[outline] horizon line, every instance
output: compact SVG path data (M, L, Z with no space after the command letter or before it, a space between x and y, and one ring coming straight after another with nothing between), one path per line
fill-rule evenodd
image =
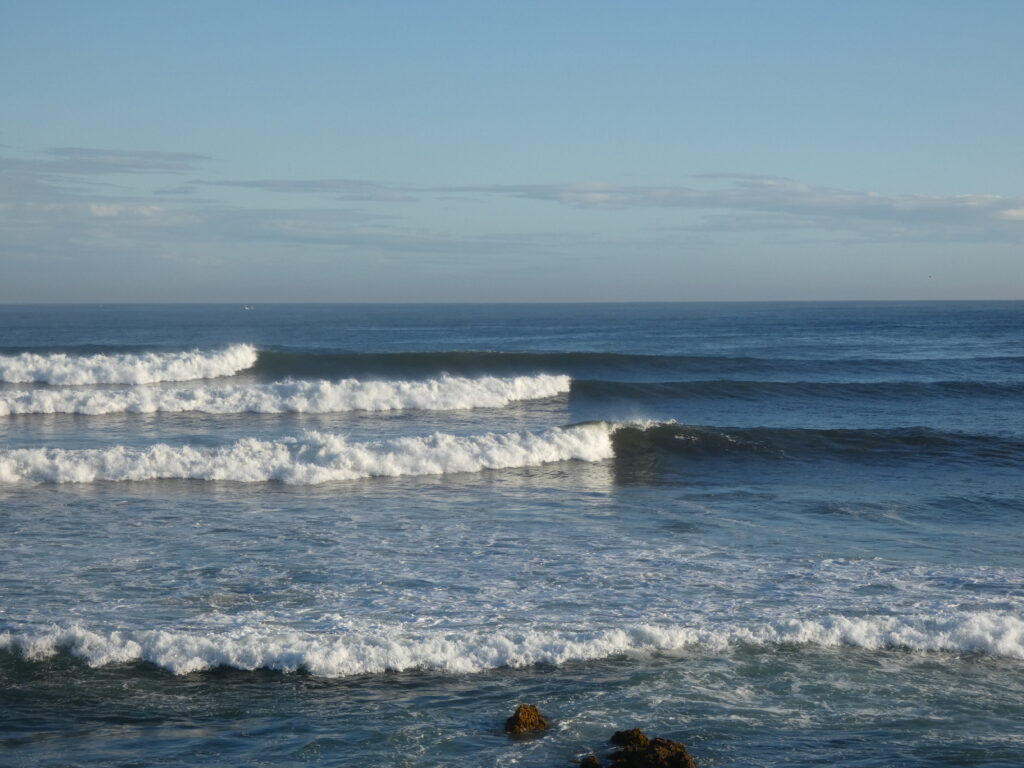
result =
M244 307L267 306L294 306L298 305L319 306L493 306L598 305L674 304L855 304L996 303L1024 303L1024 298L991 298L985 299L969 298L897 299L751 299L611 300L455 301L227 301L51 301L27 302L0 302L0 307L95 306L240 306Z

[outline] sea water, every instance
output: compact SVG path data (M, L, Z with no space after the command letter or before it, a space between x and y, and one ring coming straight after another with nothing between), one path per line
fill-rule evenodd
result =
M702 766L1020 766L1024 751L1024 303L516 305L0 306L0 764L13 766L162 765L568 766L587 753L604 754L611 731L632 726L685 742ZM502 733L503 721L521 701L538 705L553 723L545 736L517 741Z

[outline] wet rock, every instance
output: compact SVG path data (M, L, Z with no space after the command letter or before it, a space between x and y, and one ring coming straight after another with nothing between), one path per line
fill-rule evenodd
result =
M519 735L548 728L548 722L535 705L522 704L518 706L514 714L508 718L505 724L505 731L512 735Z
M631 730L616 732L611 739L614 744L624 747L612 753L610 757L613 768L697 768L697 764L683 743L663 738L650 739L639 728Z
M598 758L594 755L590 755L580 760L579 765L583 768L601 768L601 764Z
M642 749L648 745L650 740L644 732L639 728L634 728L628 730L618 731L614 733L610 740L612 744L628 748Z

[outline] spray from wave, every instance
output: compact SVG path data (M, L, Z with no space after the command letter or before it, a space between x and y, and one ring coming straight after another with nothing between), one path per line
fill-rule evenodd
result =
M368 442L349 442L343 435L309 432L301 437L270 441L248 438L220 447L174 446L162 443L139 449L119 445L103 449L65 449L43 448L0 451L0 483L36 482L57 483L89 483L99 481L136 481L162 479L189 479L246 482L279 481L288 484L314 484L378 476L432 475L534 466L566 460L599 461L613 457L609 425L595 423L531 433L491 433L469 436L443 434Z
M258 350L249 344L240 344L218 351L153 352L134 354L102 354L78 356L61 353L44 354L26 353L10 356L0 356L0 381L11 383L41 383L57 385L118 384L141 384L192 380L230 376L251 367L257 362Z
M353 379L338 381L287 381L251 386L205 386L183 389L139 388L119 390L37 390L0 393L0 415L62 413L99 415L117 413L200 412L212 414L245 413L327 413L353 411L383 411L409 409L448 410L503 407L517 401L548 398L569 391L570 381L568 376L539 375L507 378L488 377L473 379L446 376L426 381L364 381Z

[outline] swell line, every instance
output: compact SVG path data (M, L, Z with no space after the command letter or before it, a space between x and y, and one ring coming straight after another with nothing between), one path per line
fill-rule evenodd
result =
M353 411L383 411L413 409L445 411L478 408L501 408L518 401L548 398L567 392L571 385L567 376L538 375L509 378L486 377L474 379L447 376L424 381L364 381L353 379L338 381L287 381L246 386L202 386L183 389L137 388L117 390L45 389L0 393L0 415L64 413L68 414L163 413L199 412L211 414L254 413L329 413Z
M468 376L549 373L566 373L577 379L628 379L654 380L686 376L719 379L729 375L745 377L812 374L816 377L877 377L896 378L902 375L957 378L984 370L996 375L1019 375L1024 373L1024 356L928 359L878 358L770 358L738 355L648 354L605 352L515 352L483 350L409 351L381 353L309 351L262 349L253 371L267 379L378 376L403 378L447 374Z
M943 431L922 427L898 428L831 429L773 428L765 427L743 428L688 425L674 422L620 425L613 433L613 443L617 456L638 455L655 451L695 459L702 459L732 456L778 459L869 461L915 461L925 459L942 459L967 462L983 460L992 465L1013 466L1024 464L1024 441L990 435Z
M980 396L999 397L1024 395L1024 381L1003 382L982 380L896 381L863 382L849 381L773 381L738 379L723 379L684 381L638 382L577 379L572 382L572 396L599 399L631 399L652 400L676 398L720 398L754 400L766 397L809 397L826 399L859 400L866 398L912 400L924 397L954 397L967 398Z
M433 475L526 467L567 460L594 462L612 458L623 460L659 453L688 460L731 458L816 461L902 461L939 460L968 463L982 460L993 466L1024 466L1024 442L992 436L937 431L925 428L889 429L848 429L729 428L687 425L671 422L653 424L591 422L537 432L497 433L465 436L437 433L427 436L351 443L342 435L312 431L275 441L246 438L218 447L159 444L137 449L121 445L95 449L26 448L0 451L0 483L82 483L179 479L314 484L380 476Z

